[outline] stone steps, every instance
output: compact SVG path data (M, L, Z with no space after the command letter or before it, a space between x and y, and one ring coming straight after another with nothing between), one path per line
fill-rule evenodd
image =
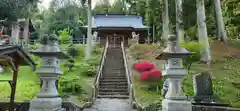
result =
M97 98L115 98L124 99L128 99L130 97L127 95L98 95Z
M126 75L121 75L123 76L107 76L103 77L103 75L100 79L100 80L105 79L115 79L113 80L118 79L128 79L124 76Z
M108 88L117 89L115 88L122 89L127 89L129 87L124 85L123 86L117 85L104 85L106 86L101 86L98 88L103 89Z
M98 92L99 95L129 95L129 93L125 91L123 92L119 91L121 92Z
M115 87L117 88L102 88L102 86L99 90L99 92L128 92L128 89L124 87L120 88Z
M121 50L121 48L109 48L107 53L106 58L107 58L104 64L103 74L101 78L100 79L99 83L98 98L114 98L127 99L129 94L128 90L128 86L127 79L125 74L125 70L123 56Z
M103 78L105 79L101 79L100 82L126 82L126 79L109 79Z
M124 82L100 82L99 85L128 85L127 82L128 81Z

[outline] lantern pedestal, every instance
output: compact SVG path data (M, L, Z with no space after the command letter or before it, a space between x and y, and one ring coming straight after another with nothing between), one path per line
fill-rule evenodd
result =
M54 98L38 98L31 100L30 105L31 103L31 107L29 111L65 111L65 109L61 108L62 106L62 99L60 97L56 97Z
M166 99L162 100L162 111L192 111L192 106L191 102L182 100L175 100Z
M168 78L169 85L167 94L166 94L165 98L162 102L162 110L165 111L192 111L192 105L190 101L187 101L186 102L187 98L184 94L182 90L182 88L181 84L185 75L187 75L187 70L183 69L170 69L172 70L166 69L168 70L165 70L163 75L167 76Z

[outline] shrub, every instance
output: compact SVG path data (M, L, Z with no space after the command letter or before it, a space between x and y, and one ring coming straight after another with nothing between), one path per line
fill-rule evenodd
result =
M145 71L140 74L140 77L142 81L151 81L160 80L162 77L162 72L156 69L153 69L149 71Z
M83 89L82 91L82 88L80 84L78 84L79 79L80 81L80 77L78 76L74 76L64 75L60 77L59 80L59 91L61 96L64 96L68 94L81 93L82 93Z
M162 86L162 72L156 69L151 69L153 70L143 72L140 74L140 78L141 82L142 83L148 86L148 90L151 91L155 91L159 92L159 91Z
M139 72L148 71L155 68L154 64L147 62L140 62L136 64L133 66L133 68L134 70Z
M71 47L67 49L68 56L69 55L73 57L79 56L79 50L78 52L77 48L73 47Z
M200 52L202 47L198 42L186 42L188 43L184 43L182 46L188 50L188 51L196 53L192 55L191 55L188 57L183 60L185 60L184 63L185 65L190 64L194 62L199 61L201 56Z
M100 58L102 57L99 56L92 56L92 57L84 61L85 62L90 65L96 67L98 66L100 62Z
M93 54L94 54L98 55L102 53L103 49L103 47L99 46L95 46L95 48L93 50Z
M79 71L80 69L80 74L85 76L90 77L97 75L96 74L97 69L96 66L92 66L91 64L86 63L82 63L81 62L80 67Z
M65 29L58 31L59 37L62 44L66 44L70 42L71 38L70 35L72 32L72 30L68 28L66 29Z

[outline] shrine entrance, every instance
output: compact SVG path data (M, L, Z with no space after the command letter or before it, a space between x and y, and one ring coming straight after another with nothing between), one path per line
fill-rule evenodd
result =
M109 44L110 47L121 47L121 43L123 39L123 37L119 35L114 34L114 35L109 36L107 37Z

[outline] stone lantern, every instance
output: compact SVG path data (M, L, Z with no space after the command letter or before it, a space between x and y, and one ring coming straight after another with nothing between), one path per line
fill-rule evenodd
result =
M192 53L188 52L185 48L182 48L178 47L177 43L177 39L175 35L170 35L168 39L168 43L167 48L155 59L164 60L165 60L165 69L163 72L163 76L166 76L168 80L169 84L168 91L165 97L162 102L162 110L165 111L192 111L192 107L191 102L187 101L187 97L184 96L182 89L181 83L183 79L188 73L187 69L184 69L183 65L183 61L182 58L187 56L191 54Z
M58 75L62 74L64 72L60 70L60 59L64 59L69 57L62 52L61 52L58 45L58 40L56 35L52 34L53 35L45 36L42 42L43 46L40 48L31 52L32 53L37 56L41 57L42 59L40 67L37 70L36 68L36 72L39 76L43 83L39 93L36 94L36 98L30 101L30 107L29 111L63 111L65 110L61 108L62 104L62 99L60 98L55 83L57 79L58 81Z

